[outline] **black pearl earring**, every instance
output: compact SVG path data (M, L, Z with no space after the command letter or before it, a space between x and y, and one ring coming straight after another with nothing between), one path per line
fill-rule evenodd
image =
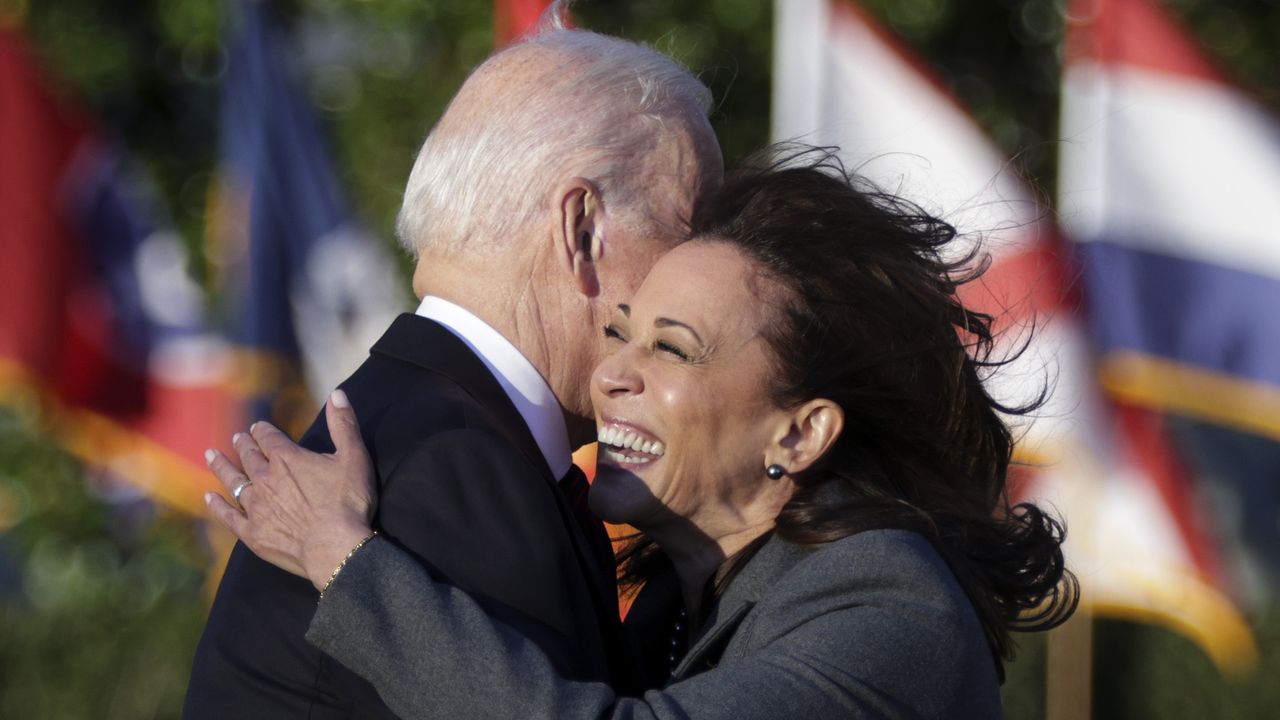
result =
M786 473L785 468L778 464L772 464L767 467L766 472L767 477L773 480L781 479Z

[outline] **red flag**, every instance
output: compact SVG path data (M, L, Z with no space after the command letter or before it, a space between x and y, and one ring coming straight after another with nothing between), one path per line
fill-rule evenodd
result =
M95 138L88 121L43 78L15 30L0 29L0 157L0 216L6 219L0 226L0 285L7 295L0 305L0 399L28 414L42 413L68 449L83 461L138 486L165 504L194 513L203 513L202 493L215 485L204 468L202 451L225 435L231 418L220 342L201 332L202 294L185 275L185 256L178 240L147 212L144 184L129 176L124 161Z
M0 146L6 161L0 164L0 215L6 219L0 226L0 246L7 260L0 264L0 286L4 286L8 301L0 304L0 351L6 379L21 368L41 368L48 372L59 365L67 332L62 306L84 269L68 244L68 234L58 206L62 187L76 154L86 141L86 125L78 115L50 93L39 82L22 43L13 31L0 28Z
M495 0L494 25L494 39L496 48L501 48L527 32L534 27L544 11L551 5L552 0Z

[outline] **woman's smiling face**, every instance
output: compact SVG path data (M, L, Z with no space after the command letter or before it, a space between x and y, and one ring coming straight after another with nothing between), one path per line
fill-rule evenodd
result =
M600 437L597 477L590 494L592 508L603 519L649 530L679 515L712 537L740 526L763 492L777 493L777 483L766 480L767 450L785 435L789 414L775 405L768 392L772 384L772 355L762 331L773 316L780 290L758 272L758 266L735 247L714 239L696 239L671 250L657 262L629 304L619 306L605 332L611 349L592 376L592 395Z

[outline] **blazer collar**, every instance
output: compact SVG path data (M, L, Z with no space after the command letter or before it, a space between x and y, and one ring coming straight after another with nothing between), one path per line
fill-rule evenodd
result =
M788 572L807 556L823 547L818 545L805 546L786 541L775 533L746 565L732 581L705 624L705 629L673 673L673 681L706 669L719 662L722 652L745 617L764 595L779 583ZM927 535L911 521L889 515L878 514L872 511L849 518L850 532L846 537L869 531L888 529L905 529ZM845 492L835 485L829 485L818 491L827 494Z
M754 607L762 596L804 557L813 552L814 548L795 544L773 535L747 563L733 580L708 617L703 630L672 674L672 682L704 670L718 662L721 653L745 617Z
M447 377L468 392L486 409L497 414L508 439L527 456L550 479L558 481L524 419L506 392L474 351L452 332L437 322L414 314L405 313L398 316L380 339L372 346L371 353L399 360Z

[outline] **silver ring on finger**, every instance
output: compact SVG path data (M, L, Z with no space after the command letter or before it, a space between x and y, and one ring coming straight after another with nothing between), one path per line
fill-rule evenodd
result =
M237 503L240 503L241 494L246 488L252 484L252 480L246 479L246 480L237 485L232 491L232 496Z

